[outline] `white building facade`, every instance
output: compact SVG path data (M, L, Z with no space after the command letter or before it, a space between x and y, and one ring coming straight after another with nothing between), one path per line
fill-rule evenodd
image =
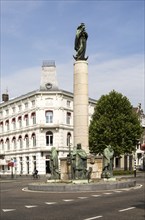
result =
M69 152L69 146L73 147L73 94L62 90L50 91L44 91L38 90L13 99L7 101L0 104L0 153L1 157L0 162L0 172L7 174L11 173L11 168L7 165L11 162L15 163L14 164L14 173L18 175L19 174L32 174L35 168L39 170L39 174L45 174L50 173L49 161L51 148L55 146L58 151L60 158L66 157ZM90 121L97 100L89 99L88 112L89 110L89 121Z

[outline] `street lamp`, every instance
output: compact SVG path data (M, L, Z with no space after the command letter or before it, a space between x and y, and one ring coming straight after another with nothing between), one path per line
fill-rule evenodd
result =
M134 177L136 177L136 151L134 154Z
M71 147L70 139L71 135L69 133L68 136L68 140L69 154L69 158L70 162L69 160L70 168L70 179L73 179L72 168L72 160Z
M134 177L136 177L136 166L137 164L136 165L137 156L137 152L136 152L138 148L138 147L140 144L140 140L138 138L137 142L134 154Z

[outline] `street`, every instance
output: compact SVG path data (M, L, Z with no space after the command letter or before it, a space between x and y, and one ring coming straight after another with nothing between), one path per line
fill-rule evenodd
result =
M121 189L108 191L86 192L61 193L39 192L33 192L27 191L27 187L30 182L35 181L28 179L19 179L7 181L1 181L1 191L0 210L1 220L19 220L17 219L26 220L91 220L95 219L110 220L114 219L121 220L128 220L132 219L137 220L145 220L145 173L142 173L142 175L136 178L137 186L133 188L125 189ZM34 180L36 181L41 182L41 180Z

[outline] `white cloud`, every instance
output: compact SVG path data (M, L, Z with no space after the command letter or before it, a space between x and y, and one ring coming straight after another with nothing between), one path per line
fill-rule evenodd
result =
M89 96L95 99L99 99L101 95L107 94L114 89L119 92L128 97L132 104L132 105L137 106L141 102L144 108L144 74L143 57L140 55L131 56L118 59L102 60L98 63L92 62L93 58L91 58L89 66ZM2 91L3 93L7 87L9 91L10 97L17 96L21 95L34 90L39 89L40 85L41 67L31 67L33 68L23 69L14 73L10 76L3 76L2 81ZM73 92L73 59L66 63L56 65L57 76L58 80L59 88L68 91ZM97 55L94 56L97 57Z
M2 86L1 85L2 89L1 88L2 93L6 91L7 88L8 90L8 92L11 98L14 97L21 95L39 88L40 84L39 85L40 77L40 67L33 67L31 68L23 69L16 72L10 75L8 75L2 76L1 82Z
M139 55L132 55L134 56L124 57L119 59L115 59L107 60L103 62L100 62L100 64L95 64L91 66L90 65L89 84L89 89L90 95L98 99L101 95L106 94L113 90L113 89L117 91L122 93L123 95L127 96L133 105L137 105L139 101L140 103L141 101L144 106L144 67L143 56Z

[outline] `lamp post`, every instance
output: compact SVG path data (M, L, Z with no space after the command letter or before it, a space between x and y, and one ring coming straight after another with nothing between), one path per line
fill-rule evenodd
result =
M136 152L138 148L138 147L140 144L140 142L138 138L137 142L134 154L134 177L136 177L136 171L137 163L136 165L137 156L137 152Z
M136 151L134 154L134 177L136 177Z
M69 142L69 151L70 165L70 179L72 180L73 179L72 170L72 161L71 148L71 144Z
M72 160L71 147L70 139L71 135L68 135L68 139L69 153L70 167L70 179L72 180L73 179L72 168Z

